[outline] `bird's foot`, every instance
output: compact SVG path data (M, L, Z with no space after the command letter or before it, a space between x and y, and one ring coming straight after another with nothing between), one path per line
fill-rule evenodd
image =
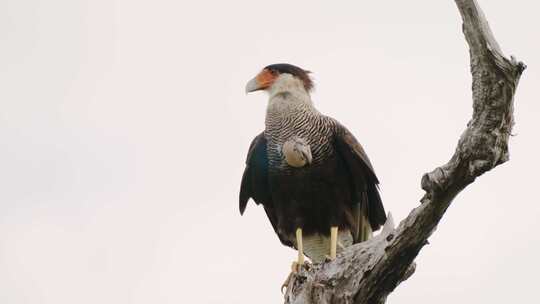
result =
M330 255L325 255L325 262L329 262L335 260L336 258L337 257L333 257Z
M286 294L290 285L291 287L294 283L295 278L295 274L291 271L281 286L281 290L282 294Z
M291 271L285 280L281 287L281 291L284 295L286 293L289 287L294 285L294 282L298 273L303 269L301 268L308 269L311 267L311 263L307 261L304 261L304 263L299 263L296 261L294 261L291 266ZM283 291L285 288L285 292Z
M291 267L291 271L295 273L297 273L301 271L301 269L305 269L308 270L311 268L312 264L310 261L304 260L303 263L299 263L295 261L292 263Z
M296 261L294 261L293 263L292 261L291 269L291 273L295 273L295 274L299 272L301 270L302 266L302 264L301 264Z

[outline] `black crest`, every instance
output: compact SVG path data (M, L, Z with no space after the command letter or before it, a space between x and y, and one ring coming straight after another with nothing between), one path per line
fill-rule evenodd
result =
M305 70L301 68L290 64L284 63L275 64L269 65L264 68L274 73L280 74L287 73L292 75L302 80L304 84L304 87L308 92L312 90L314 85L313 82L309 76L310 71Z

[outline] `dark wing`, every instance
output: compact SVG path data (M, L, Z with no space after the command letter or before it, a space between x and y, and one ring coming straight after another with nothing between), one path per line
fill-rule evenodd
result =
M263 204L271 202L271 197L269 189L268 176L268 164L267 149L266 147L267 143L264 132L255 137L250 146L246 161L246 167L243 174L241 185L239 203L240 214L243 214L246 208L248 200L252 197L257 204Z
M350 183L353 201L355 204L353 207L353 212L361 212L366 214L373 231L377 230L386 222L386 214L378 190L378 186L379 182L376 176L372 165L367 155L362 147L353 135L343 126L336 122L336 130L334 134L334 145L339 157L341 157L345 164L350 177ZM354 226L359 227L361 223L356 222ZM360 219L360 216L355 216L356 219Z
M273 204L272 197L269 185L268 168L267 142L263 132L256 137L252 142L249 149L246 162L246 167L243 174L240 191L239 202L239 206L240 214L243 214L250 198L254 200L256 204L262 204L274 230L280 239L282 243L288 246L292 246L291 242L282 239L277 230L277 218Z

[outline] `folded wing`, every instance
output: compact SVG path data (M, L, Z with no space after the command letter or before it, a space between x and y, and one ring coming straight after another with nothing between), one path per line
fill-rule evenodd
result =
M239 206L240 214L243 214L251 197L257 204L262 204L275 232L278 236L283 244L288 246L292 246L291 242L281 238L277 230L277 218L272 200L272 196L270 191L268 173L268 165L267 142L263 131L252 142L249 149L246 161L246 167L243 174L239 198Z
M336 122L336 130L334 136L334 146L339 158L340 156L346 165L346 170L349 176L353 204L351 211L353 222L353 237L355 242L363 241L368 238L365 227L369 228L371 232L377 230L386 222L386 214L378 190L378 186L379 182L376 176L372 165L363 148L353 135L343 126ZM370 223L365 223L366 219Z

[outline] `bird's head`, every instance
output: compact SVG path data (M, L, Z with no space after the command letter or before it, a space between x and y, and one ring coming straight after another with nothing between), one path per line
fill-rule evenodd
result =
M306 92L310 92L313 88L313 82L309 75L310 71L305 70L299 67L289 64L282 63L278 64L274 64L267 66L255 77L246 84L246 93L261 90L270 91L274 85L278 84L282 80L290 79L298 82L302 85Z

